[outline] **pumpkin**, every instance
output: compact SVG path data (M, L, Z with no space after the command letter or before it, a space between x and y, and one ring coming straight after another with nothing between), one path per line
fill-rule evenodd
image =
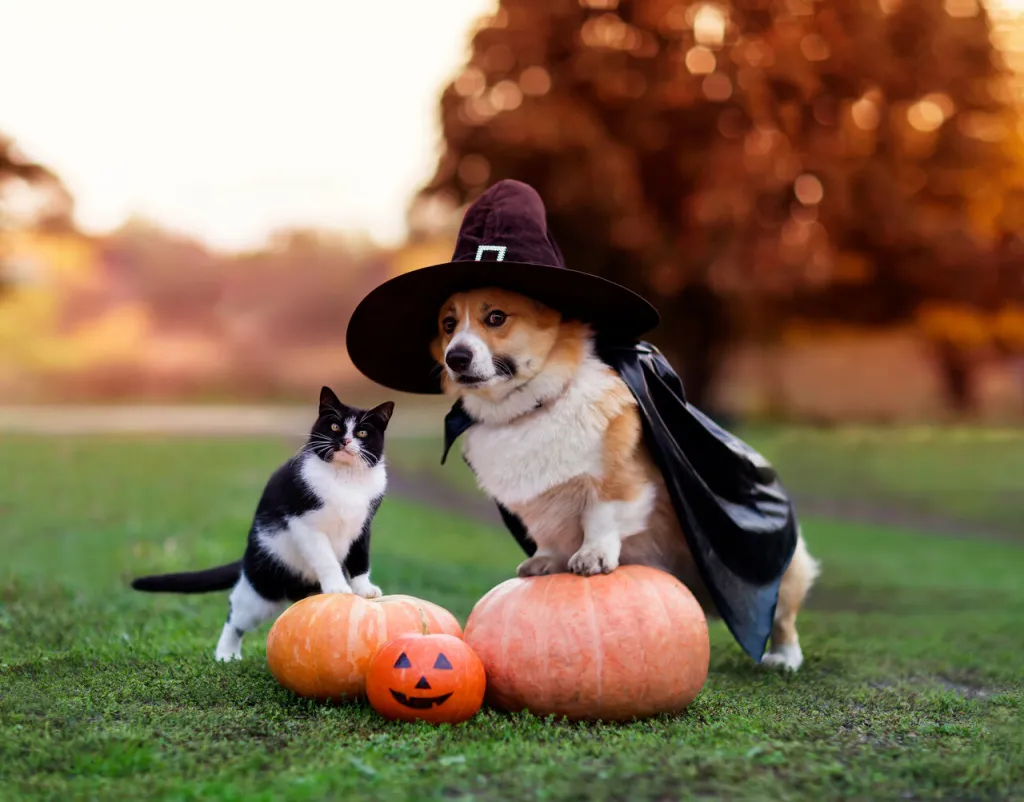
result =
M555 715L577 720L625 720L681 711L693 701L707 679L710 651L707 621L697 600L685 585L666 572L645 566L627 565L610 573L586 578L567 573L539 577L511 579L492 589L476 604L466 624L464 639L485 665L487 680L486 700L492 706L509 711L528 710L537 715Z
M271 627L267 640L267 658L270 670L281 685L301 696L323 700L363 696L365 689L365 676L371 661L383 644L400 635L408 633L445 633L461 639L462 631L456 618L446 610L430 602L405 595L384 596L374 599L365 599L353 594L318 594L299 601L284 611Z
M485 671L479 656L462 640L447 634L427 635L412 634L401 636L385 644L371 663L366 678L366 691L369 702L376 711L387 718L409 721L422 720L434 723L459 723L472 717L482 706L485 689Z

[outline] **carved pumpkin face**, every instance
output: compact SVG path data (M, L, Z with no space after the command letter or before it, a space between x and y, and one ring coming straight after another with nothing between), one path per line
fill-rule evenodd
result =
M471 648L460 639L450 635L404 635L384 645L371 663L366 678L367 697L376 711L388 718L404 720L423 720L435 723L456 723L466 720L476 713L482 704L485 686L485 672L482 664Z

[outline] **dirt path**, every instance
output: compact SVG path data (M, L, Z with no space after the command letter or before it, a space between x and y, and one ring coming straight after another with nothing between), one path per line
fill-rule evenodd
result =
M904 530L954 538L995 540L1011 543L1021 543L1021 537L1019 533L998 529L984 524L950 518L914 508L910 506L863 499L833 499L818 497L810 497L794 492L794 501L799 514L803 516L892 527Z
M1020 544L1019 536L968 522L955 520L904 507L861 500L852 501L793 495L798 513L803 519L809 517L898 528L903 530L931 535L967 539L987 539ZM502 521L493 502L480 493L468 492L455 487L428 473L409 472L393 465L389 471L389 491L399 497L460 515L485 524L503 527Z
M77 406L34 406L0 407L0 432L53 435L60 434L154 434L208 436L243 436L247 435L288 436L307 433L311 422L309 407L287 406L176 406L172 405L118 406ZM400 415L396 413L388 432L401 438L436 433L438 425L437 413L430 409L403 409Z

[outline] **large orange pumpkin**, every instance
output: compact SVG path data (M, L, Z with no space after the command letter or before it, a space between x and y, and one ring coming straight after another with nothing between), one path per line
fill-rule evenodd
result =
M403 635L384 645L371 663L366 680L366 691L369 702L377 712L388 718L408 721L423 720L434 723L459 723L472 717L482 706L485 687L485 670L479 658L463 640L445 634L433 635Z
M475 606L465 626L465 639L482 660L487 673L487 703L508 711L528 710L538 715L554 714L572 719L624 720L681 711L693 701L707 678L710 651L707 621L693 594L669 573L643 566L631 565L618 568L610 574L584 578L569 573L524 579L511 579L492 589Z
M287 609L273 624L267 638L267 658L271 672L282 685L298 695L322 700L361 696L365 690L365 675L373 658L383 644L399 635L410 633L442 633L462 638L462 630L456 618L446 610L430 602L405 595L392 595L368 600L352 594L318 594L299 601Z

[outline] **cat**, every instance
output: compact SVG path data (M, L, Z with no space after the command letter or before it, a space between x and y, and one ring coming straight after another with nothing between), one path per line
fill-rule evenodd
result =
M288 604L317 593L352 593L365 598L380 597L382 590L370 582L370 545L372 521L385 495L387 481L384 457L385 432L394 410L394 402L387 402L367 411L344 405L328 386L321 389L318 416L302 449L273 473L265 487L255 513L243 558L235 563L202 571L144 577L133 580L132 587L140 591L198 593L231 589L228 616L215 651L217 661L240 659L243 635L280 613Z

